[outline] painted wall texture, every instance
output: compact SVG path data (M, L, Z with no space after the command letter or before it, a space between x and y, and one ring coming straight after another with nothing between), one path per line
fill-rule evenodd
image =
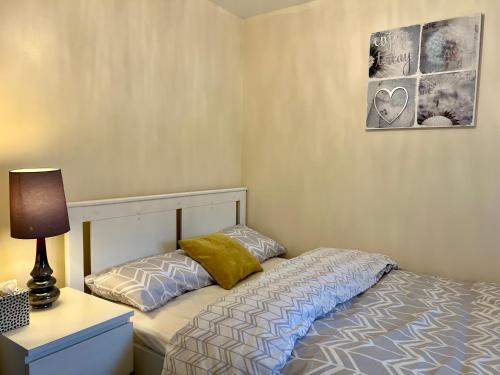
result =
M0 5L0 280L15 278L23 285L27 280L35 259L35 241L11 239L9 233L8 170L13 168L54 166L62 168L68 201L72 201L239 186L241 182L241 129L242 117L241 20L206 0L70 0L1 0ZM64 285L64 257L61 237L49 240L49 258L60 286Z
M1 0L0 5L0 280L15 277L23 285L34 262L35 242L9 238L8 201L8 169L24 167L58 166L63 169L68 200L73 201L248 185L248 223L285 243L293 256L320 245L380 251L395 257L405 269L463 279L500 281L500 232L497 228L500 218L500 118L498 113L500 2L493 0L376 0L317 0L304 5L242 21L207 0L47 0ZM477 125L476 129L365 132L368 37L371 32L480 12L485 14ZM64 281L62 237L49 240L49 257L57 278Z
M318 0L301 6L248 19L244 25L244 96L243 183L249 187L248 208L248 223L280 240L290 248L289 257L319 246L354 248L383 252L395 257L405 269L462 279L500 281L500 116L498 100L500 48L500 2L496 0L377 0ZM368 42L370 32L477 13L484 13L484 33L476 129L410 130L365 132Z

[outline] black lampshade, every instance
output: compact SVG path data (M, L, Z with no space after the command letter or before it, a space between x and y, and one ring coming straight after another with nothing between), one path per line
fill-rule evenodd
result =
M60 169L21 169L9 171L10 195L10 221L11 235L13 238L26 239L31 239L49 237L59 235L68 232L70 228L69 224L67 208L61 171Z

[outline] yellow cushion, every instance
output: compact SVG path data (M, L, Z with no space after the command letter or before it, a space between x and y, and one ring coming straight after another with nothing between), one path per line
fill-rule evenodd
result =
M191 258L200 263L222 288L226 289L230 289L241 280L252 274L263 270L258 260L250 253L237 241L221 233L215 233L202 237L178 241L181 247Z

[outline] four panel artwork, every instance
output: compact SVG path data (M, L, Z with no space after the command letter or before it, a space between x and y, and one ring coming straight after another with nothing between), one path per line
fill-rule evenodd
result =
M384 31L371 34L369 56L367 111L366 129L422 128L449 127L473 127L475 123L475 113L479 63L482 15L456 18Z

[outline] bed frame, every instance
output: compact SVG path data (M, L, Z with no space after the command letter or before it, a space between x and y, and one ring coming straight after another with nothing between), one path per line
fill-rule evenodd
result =
M84 284L85 276L137 259L176 250L178 240L207 234L237 224L245 224L246 210L246 188L240 188L133 197L69 203L68 209L71 231L65 235L65 251L66 285L75 289L88 292ZM164 356L139 345L134 345L134 366L136 375L149 374L161 374Z

